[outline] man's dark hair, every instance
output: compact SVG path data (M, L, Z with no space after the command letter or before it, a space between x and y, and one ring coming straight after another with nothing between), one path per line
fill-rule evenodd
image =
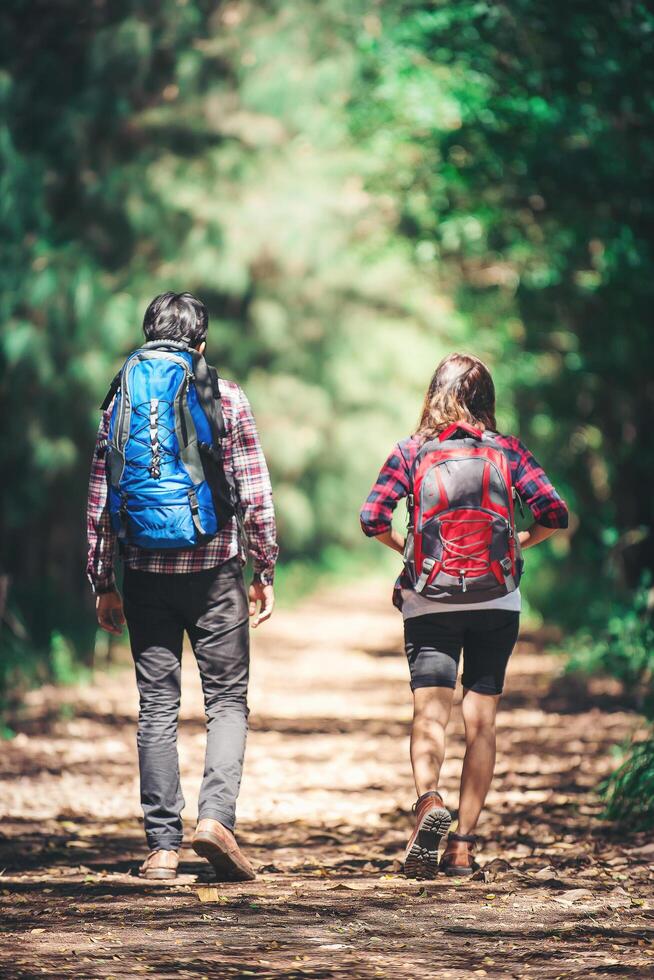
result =
M156 296L149 305L144 315L143 330L147 341L169 340L186 343L190 347L198 347L206 338L208 323L208 311L203 303L188 292L176 293L170 291Z

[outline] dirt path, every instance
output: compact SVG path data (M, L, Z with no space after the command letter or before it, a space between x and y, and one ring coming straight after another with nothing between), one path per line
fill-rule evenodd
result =
M623 840L600 821L593 789L610 768L610 747L634 729L637 719L608 690L596 687L591 695L554 678L559 664L525 637L513 662L499 722L498 776L480 829L482 872L476 881L409 882L398 873L413 797L408 761L409 702L399 616L388 605L388 587L373 585L353 597L327 591L291 612L281 612L254 638L251 729L240 808L239 836L261 874L253 884L211 886L209 868L185 848L181 876L174 884L142 882L134 873L143 853L134 744L136 701L131 670L101 677L93 688L34 693L17 739L2 745L0 852L1 891L0 977L9 978L241 977L509 977L654 976L654 843L642 836ZM191 655L186 657L180 742L188 830L192 827L203 758L202 704ZM462 748L458 711L443 775L447 801L454 808Z

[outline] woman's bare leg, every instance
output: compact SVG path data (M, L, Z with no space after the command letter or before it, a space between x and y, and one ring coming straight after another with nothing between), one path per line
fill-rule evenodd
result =
M496 751L496 736L495 721L500 695L487 695L464 689L462 708L465 727L466 749L462 771L459 806L458 833L468 835L474 832L489 789L491 784L494 771Z
M410 754L416 788L419 797L431 790L437 789L445 751L445 734L451 711L454 691L446 687L425 687L414 690L414 713L411 734Z

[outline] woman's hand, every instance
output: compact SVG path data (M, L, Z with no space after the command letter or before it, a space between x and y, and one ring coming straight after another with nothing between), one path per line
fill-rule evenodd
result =
M405 540L398 532L392 529L376 536L376 540L380 542L398 553L403 554L405 546Z
M529 529L518 532L518 538L520 545L523 550L534 546L544 541L550 537L556 532L557 528L550 528L534 523Z

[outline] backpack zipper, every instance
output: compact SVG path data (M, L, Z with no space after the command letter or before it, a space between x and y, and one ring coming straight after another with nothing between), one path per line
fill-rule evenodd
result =
M189 378L188 368L181 383L175 400L177 407L184 448L188 447L188 431L186 423L185 414L183 408L183 399L188 390Z

